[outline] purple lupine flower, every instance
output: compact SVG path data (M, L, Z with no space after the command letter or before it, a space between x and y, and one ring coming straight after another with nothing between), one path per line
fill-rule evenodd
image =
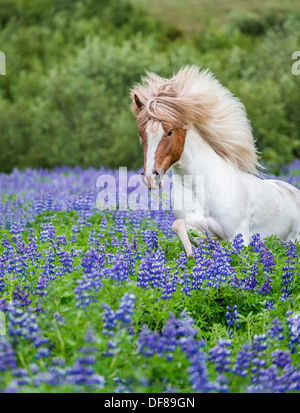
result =
M178 259L174 259L175 263L176 263L176 267L182 270L185 270L187 265L188 261L186 254L182 251L181 251L179 256Z
M232 267L230 266L229 259L227 251L220 246L211 252L212 261L210 261L206 272L208 281L207 282L207 287L218 288L226 283L231 278L233 271ZM212 249L212 243L211 246Z
M38 282L36 288L36 294L40 296L44 296L48 294L48 291L45 289L48 287L48 283L49 284L47 275L45 273L41 273L39 277Z
M279 367L282 368L286 367L286 366L291 364L292 359L289 352L287 350L283 350L277 349L275 351L271 352L271 355L273 363Z
M156 253L151 261L151 265L149 270L150 272L150 276L151 284L152 288L163 288L164 284L165 272L165 265L166 259L165 255L161 249L157 249Z
M99 227L102 231L107 229L107 221L106 217L104 213L102 213L101 224L100 222Z
M27 370L24 368L17 368L12 371L12 373L14 378L18 386L26 385L30 384L30 379L29 379Z
M192 290L191 281L191 277L189 273L187 272L183 272L181 276L181 282L180 282L182 287L181 288L181 292L185 293L185 295L190 296L192 296L191 295L190 291Z
M228 332L231 339L233 336L233 328L238 329L240 328L240 324L241 323L237 322L238 316L237 305L233 305L231 306L227 306L226 319L226 323L229 327L230 328Z
M55 312L53 315L56 320L58 324L64 324L66 323L63 317L59 312Z
M47 347L42 347L38 348L35 358L39 360L39 359L46 358L50 357L51 353L50 349Z
M48 340L42 338L40 329L37 322L37 318L30 308L26 311L20 308L16 308L12 305L9 305L7 316L8 320L8 332L10 336L15 338L19 337L23 337L24 339L33 341L34 344L39 341L40 343L44 344L48 342Z
M56 244L58 248L59 247L62 245L67 245L67 240L65 235L64 234L62 235L57 236L56 240Z
M76 300L77 304L76 303L77 308L83 307L84 311L91 302L96 300L96 294L102 287L102 273L95 271L89 274L84 274L80 280L76 280L77 286L74 291L75 291Z
M254 292L255 289L259 283L256 277L257 276L252 274L254 273L257 272L258 260L256 260L254 264L251 268L250 271L250 275L242 279L242 289L246 291L249 291Z
M251 265L250 271L250 275L253 276L257 276L258 272L258 269L259 263L258 259L255 259L252 266Z
M140 266L138 270L137 282L137 286L147 289L149 289L149 281L151 276L150 274L152 265L152 261L150 255L146 254L144 258L142 260Z
M21 240L22 238L22 234L24 231L24 229L20 222L12 222L10 226L10 233L13 234L12 240L14 241L12 242L17 242Z
M95 246L99 245L99 239L95 230L93 229L89 232L88 237L88 243L91 248L91 246Z
M158 246L158 231L156 230L151 230L150 232L149 230L148 243L149 248L156 250L157 250Z
M117 321L116 314L107 303L102 303L102 307L104 308L103 321L103 334L112 336L113 335L113 331L116 327L117 325Z
M2 311L6 313L8 310L9 312L9 304L6 299L0 299L0 311Z
M209 379L206 356L203 351L199 350L195 355L191 357L190 362L190 366L188 370L189 374L189 379L193 389L198 392L207 392L213 389L212 388Z
M264 284L262 284L258 291L259 294L264 295L268 295L271 290L272 290L272 286L271 284L273 280L271 278L270 273L269 275L266 271L265 274L265 280Z
M131 323L131 319L133 314L135 299L135 295L129 293L125 293L121 298L121 302L118 309L117 309L115 313L116 319L120 321L123 324L127 324Z
M0 372L4 372L8 370L12 370L16 368L17 364L15 354L11 344L6 336L2 335L0 335Z
M261 255L260 261L263 265L263 269L265 273L266 272L270 274L273 274L274 272L274 268L276 264L275 264L272 253L271 252L261 240L260 245L260 257Z
M298 256L297 254L297 250L296 245L291 241L287 241L289 242L286 242L284 246L285 246L285 250L287 257L287 258L286 262L291 264L295 264L295 258L296 260Z
M103 250L98 248L97 250L93 248L91 248L91 249L87 251L82 259L81 266L82 264L83 269L86 274L90 273L94 271L98 271L104 268L105 262L104 256L104 252Z
M157 331L153 332L145 325L143 325L139 334L138 340L139 340L138 347L138 351L142 354L147 357L151 357L157 350L160 337L159 333Z
M252 236L252 240L249 245L253 247L255 252L260 252L260 242L261 244L260 238L260 234L255 234Z
M128 247L128 249L124 251L124 257L127 263L128 273L128 277L131 277L135 275L135 271L136 255L134 251L131 247Z
M114 247L118 247L120 246L120 242L118 237L114 235L113 234L111 241L111 246Z
M116 210L116 215L115 226L116 232L122 232L124 225L124 210Z
M235 359L234 365L232 369L233 373L238 376L245 377L248 375L248 371L250 367L251 363L252 355L253 354L251 351L250 344L246 343L243 347L238 353Z
M42 242L47 242L51 240L54 240L55 236L55 228L51 222L50 223L42 224L42 230L40 234L41 243Z
M212 364L216 365L216 370L221 373L230 371L230 360L231 352L228 347L231 347L231 341L229 340L220 340L217 344L217 345L210 349L208 353L209 353L209 360Z
M203 244L202 243L201 248L195 250L195 258L196 264L193 269L191 274L192 278L192 289L195 290L201 290L205 281L207 278L207 268L211 266L212 264L212 259L207 257L209 253L207 249L207 248L208 247Z
M218 383L213 383L209 381L206 355L201 349L203 343L196 340L196 336L197 332L193 326L193 320L182 314L183 319L178 320L172 314L167 322L161 334L156 331L152 332L148 327L143 326L139 335L139 342L138 351L147 357L151 357L155 353L167 360L171 360L175 349L179 346L185 352L190 363L189 372L189 379L194 390L199 391L209 391L213 390L224 391L228 391L228 386L223 383L221 379Z
M38 262L38 249L37 245L36 238L32 237L29 237L28 240L29 241L25 248L25 254L26 254L28 258L30 258L33 263L36 258Z
M163 285L161 298L164 299L171 299L173 295L173 292L175 292L177 287L176 281L175 280L173 276L171 276L170 269L171 268L166 267L165 270L165 276L164 283Z
M290 347L292 353L295 353L297 349L300 345L300 318L299 314L297 314L293 315L291 310L287 312L288 319L287 317L287 319L289 332L289 339L290 337L289 346Z
M287 255L286 263L287 265L282 268L282 293L280 299L281 301L285 301L288 299L292 301L293 301L292 292L293 282L295 267L295 262L296 264L295 258L297 258L297 250L295 245L291 242L287 242L285 246L285 250Z
M167 360L169 361L173 358L173 354L177 345L178 345L177 331L178 327L178 321L174 314L171 314L165 325L161 334L160 339L158 342L157 351L158 354L164 354Z
M232 244L232 254L237 254L237 255L241 253L244 243L243 237L241 233L238 233L234 238Z
M108 340L107 345L107 350L102 353L103 356L106 357L112 357L116 355L117 349L117 344L116 342L112 340Z
M70 252L66 251L62 251L59 255L60 257L60 261L62 264L62 274L65 274L66 272L71 273L73 269L73 260Z
M96 361L95 357L92 355L86 355L86 352L84 356L79 355L75 361L73 366L66 368L66 375L65 380L69 383L86 386L91 386L96 387L100 389L104 387L105 381L103 377L96 374L94 366Z
M267 333L268 335L271 339L282 340L284 339L284 337L282 333L283 331L282 321L279 320L277 316L276 318L272 320L271 324L271 328L269 329Z
M55 279L56 276L55 275L54 262L55 260L52 248L49 248L45 253L45 262L43 267L43 271L46 276L48 277L49 281Z
M27 298L29 297L29 293L21 290L20 286L16 286L13 295L13 301L15 306L18 307L23 307L27 308L30 304L31 303L31 299Z
M124 256L124 255L120 256L115 257L113 264L111 268L111 273L110 278L111 278L119 283L128 279L128 263Z

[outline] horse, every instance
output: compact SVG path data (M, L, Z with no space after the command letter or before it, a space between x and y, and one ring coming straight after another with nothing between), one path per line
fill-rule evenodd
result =
M172 208L176 219L172 226L172 231L181 239L188 258L193 258L192 244L188 235L189 230L196 229L203 236L232 241L237 233L242 235L245 247L250 244L252 235L259 233L263 240L273 234L283 241L295 241L300 233L300 191L291 185L280 180L268 179L261 173L256 144L245 108L241 101L219 82L209 70L202 70L196 66L186 66L170 78L163 78L154 73L147 72L140 83L135 84L130 92L132 102L131 109L136 118L139 134L144 156L143 179L149 190L160 189L164 177L170 169L173 175ZM186 176L203 177L196 183L185 183ZM185 202L182 208L173 208L181 195Z

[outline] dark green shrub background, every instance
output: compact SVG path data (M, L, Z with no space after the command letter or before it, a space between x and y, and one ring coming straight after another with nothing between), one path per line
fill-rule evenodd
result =
M104 166L138 168L142 165L142 154L139 146L134 118L130 111L129 89L139 79L146 69L168 77L185 64L196 64L209 69L234 93L242 100L246 107L263 161L278 166L300 157L300 76L293 76L291 69L293 62L290 55L296 50L300 50L300 12L281 13L267 10L263 13L232 13L224 25L217 28L210 24L200 31L185 32L173 25L157 21L132 3L121 0L46 0L39 2L32 0L2 0L0 19L0 49L6 53L8 75L0 77L0 170L8 172L16 166L20 168L31 166L52 167L58 165Z

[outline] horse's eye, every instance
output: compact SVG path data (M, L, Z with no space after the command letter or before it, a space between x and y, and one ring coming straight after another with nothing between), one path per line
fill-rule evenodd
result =
M173 130L170 130L167 134L167 136L172 136L173 132Z

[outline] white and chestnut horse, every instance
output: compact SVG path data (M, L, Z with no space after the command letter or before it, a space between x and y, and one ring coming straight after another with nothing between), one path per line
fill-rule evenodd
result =
M258 163L255 144L243 104L224 87L207 71L200 72L198 67L192 66L180 70L176 75L169 79L162 78L153 73L148 73L142 85L138 84L131 90L132 110L136 117L144 154L143 179L149 189L158 189L162 184L163 177L171 168L173 175L173 185L172 204L177 220L173 223L172 228L182 241L188 257L192 257L192 248L187 232L193 228L204 234L223 240L232 240L237 233L241 233L247 246L253 234L259 233L263 239L273 234L284 240L294 240L299 237L300 227L300 191L289 184L276 180L262 179L257 171ZM198 179L198 184L185 185L184 176L203 176L202 181ZM176 210L176 193L183 194L187 201L182 208Z

